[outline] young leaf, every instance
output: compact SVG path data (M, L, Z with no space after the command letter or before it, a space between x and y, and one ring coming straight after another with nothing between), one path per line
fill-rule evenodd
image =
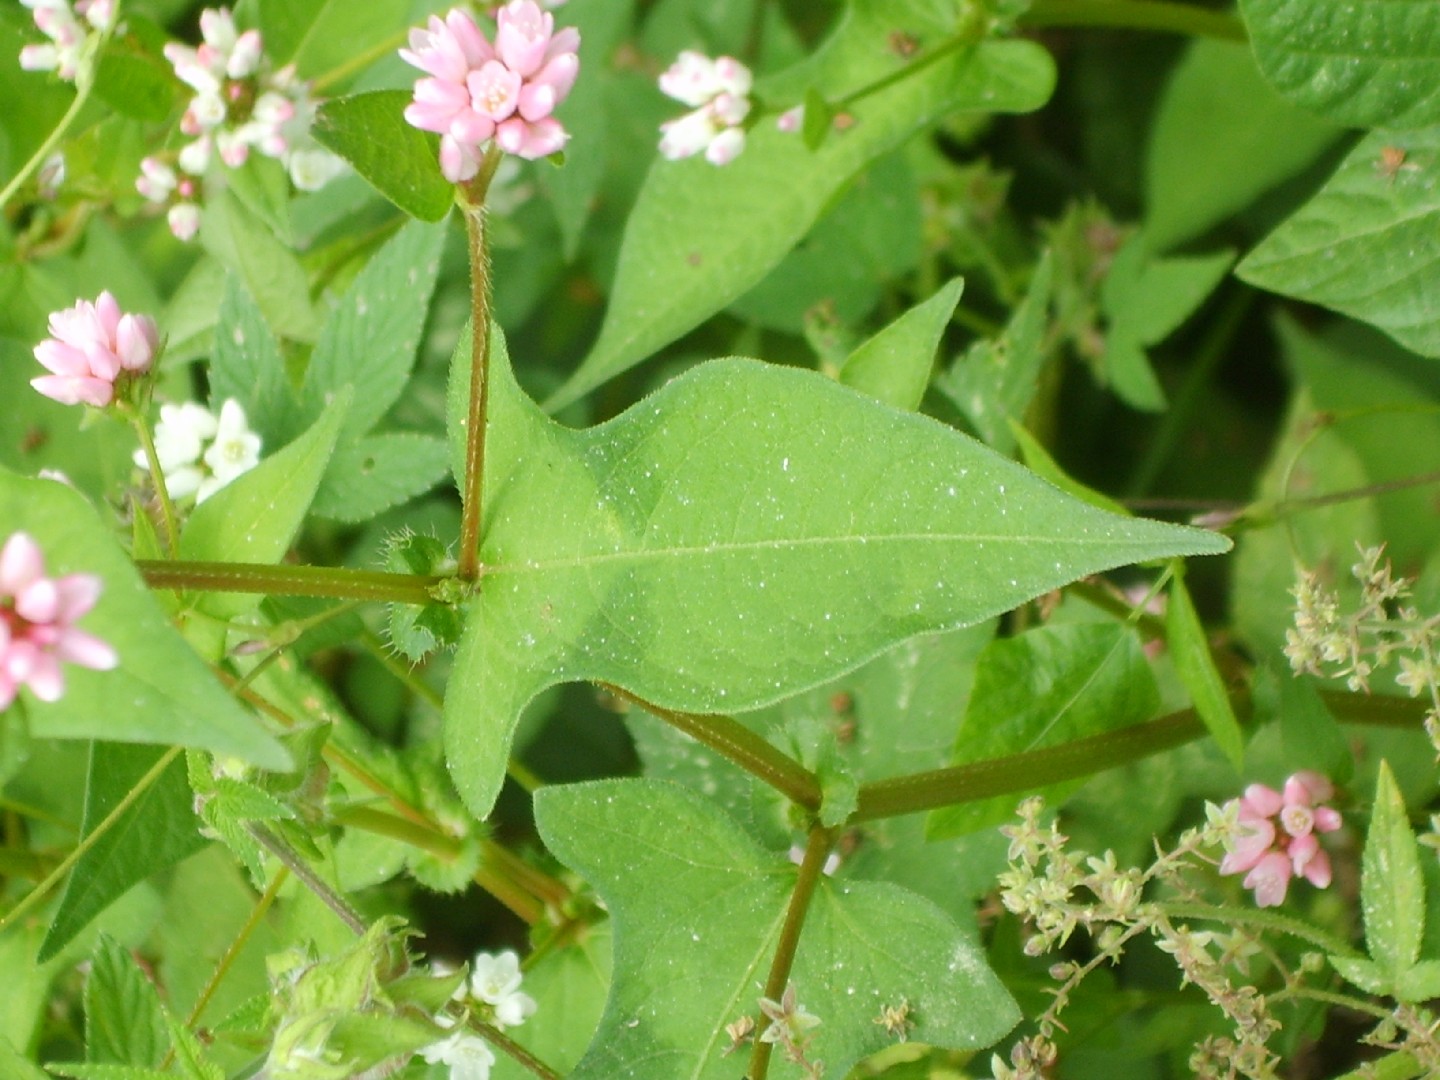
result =
M516 387L498 343L492 361L484 577L471 608L446 700L446 751L458 787L479 817L494 803L520 709L541 690L560 682L589 679L615 683L656 704L688 712L736 711L755 708L835 677L909 636L976 623L1085 574L1150 557L1223 552L1229 542L1211 533L1103 513L1069 498L1017 465L926 417L897 412L816 374L738 359L701 364L616 420L589 431L569 431L547 420ZM462 448L470 343L460 341L450 396L452 455Z
M409 91L385 90L332 99L319 106L313 131L316 140L348 161L365 180L403 211L423 221L438 222L446 216L453 201L455 188L440 173L436 140L404 121L403 113L411 98Z
M158 1066L168 1045L164 1011L155 987L138 966L128 950L102 932L98 939L85 986L86 1053L90 1062L109 1062L145 1066Z
M600 1028L569 1080L608 1080L621 1075L641 1080L735 1080L738 1063L726 1055L725 1026L746 1015L758 1016L758 1000L797 872L789 862L764 851L704 798L672 784L643 780L615 780L543 789L536 797L537 822L548 848L593 884L606 902L615 924L615 976ZM920 1042L952 1048L985 1047L1009 1030L1019 1017L1013 1001L986 965L981 950L929 901L890 884L822 881L811 904L791 980L823 1022L814 1032L813 1055L842 1077L856 1061L892 1042L875 1017L907 1000L917 1021L912 1034Z
M1325 186L1239 263L1238 276L1257 286L1325 306L1375 325L1412 350L1431 357L1440 356L1440 317L1432 301L1431 287L1440 259L1440 190L1430 177L1440 156L1439 127L1409 133L1373 132L1360 140ZM1385 175L1385 155L1398 152L1402 163L1392 175Z
M680 162L656 161L627 225L611 299L598 341L577 371L546 405L557 410L647 357L744 293L795 246L849 181L868 164L938 118L962 111L1027 112L1039 107L1050 96L1054 68L1048 54L1030 42L989 40L922 68L846 108L852 123L812 151L799 139L762 122L749 133L745 153L721 170L698 158ZM850 6L833 38L811 60L782 75L764 91L778 100L818 83L827 94L837 98L901 69L906 62L873 47L894 29L895 2L863 3ZM951 31L936 28L930 38L937 43Z
M1425 922L1425 887L1419 863L1419 851L1402 798L1388 763L1382 761L1378 775L1375 799L1362 860L1361 896L1367 951L1396 993L1400 977L1414 966L1419 957Z
M177 757L130 807L115 824L102 834L75 866L36 959L42 963L64 948L86 925L133 886L205 846L192 805L193 799L186 777L184 760ZM91 745L82 832L87 838L158 761L164 751L152 747L98 742ZM116 1057L112 1059L136 1063L133 1057ZM112 1060L96 1057L92 1049L91 1060Z
M974 687L951 754L953 764L967 764L1052 746L1145 721L1159 708L1159 692L1133 630L1111 622L1044 627L992 642L978 660ZM950 806L930 814L926 834L933 837L953 836L992 826L1013 816L1017 795L1008 795ZM1053 800L1065 799L1086 781L1070 781L1048 789Z
M1233 765L1239 770L1244 754L1244 742L1242 732L1210 650L1208 640L1183 579L1183 565L1177 565L1170 589L1166 623L1166 636L1175 667L1208 731Z
M958 304L964 283L958 278L943 287L927 300L913 308L861 345L846 360L838 376L841 382L898 409L917 410L929 383L937 348Z
M1342 4L1319 4L1303 0L1241 0L1240 7L1256 58L1265 77L1288 99L1345 126L1415 128L1440 123L1440 7L1410 0L1356 0Z
M405 387L411 371L439 267L439 257L446 233L444 226L413 222L403 229L369 261L322 328L306 373L304 400L313 419L348 386L356 393L343 422L342 436L346 441L369 430L387 411Z
M176 630L136 571L128 555L111 539L111 531L82 496L62 483L21 478L0 469L0 518L5 530L24 530L34 537L45 552L47 572L57 576L78 572L99 574L105 587L94 609L80 620L80 628L105 640L119 653L120 667L110 671L96 671L74 665L64 666L65 695L54 703L26 702L31 734L38 738L91 739L191 746L239 756L265 768L288 768L289 756L222 687Z

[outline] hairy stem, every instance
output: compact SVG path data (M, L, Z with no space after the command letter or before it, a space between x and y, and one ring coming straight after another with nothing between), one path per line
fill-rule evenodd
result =
M433 601L431 590L446 579L431 575L411 575L344 568L219 562L135 560L137 567L151 588L159 588L345 599L359 601L395 602L422 605Z
M488 187L501 158L501 152L493 145L487 152L477 175L458 190L466 224L471 278L471 364L466 429L466 446L464 476L461 481L462 511L458 573L462 580L476 581L480 573L479 549L482 526L482 511L488 405L490 340L490 270L487 233L485 227L485 198Z
M816 825L811 828L795 885L780 933L764 990L764 997L777 1002L781 1000L788 986L805 918L835 838L835 831ZM760 1038L769 1019L761 1013L745 1080L765 1080L774 1044Z
M561 1080L560 1074L552 1069L519 1044L505 1035L501 1029L496 1026L472 1017L468 1025L487 1041L501 1050L527 1070L543 1080Z
M1075 27L1103 27L1166 32L1244 43L1248 38L1243 22L1235 16L1186 3L1168 2L1164 0L1036 0L1018 20L1018 25L1027 28L1068 26Z
M319 877L292 846L266 826L253 821L246 823L245 830L251 837L271 854L335 914L346 926L359 936L363 936L368 928L363 919L337 891Z
M820 786L814 774L760 736L729 716L684 713L654 705L614 685L600 684L607 692L641 708L701 742L779 791L792 801L812 812L818 811L821 801Z
M143 416L136 414L134 418L134 427L141 445L160 505L167 550L172 561L179 558L179 549L177 516L159 460L150 427Z

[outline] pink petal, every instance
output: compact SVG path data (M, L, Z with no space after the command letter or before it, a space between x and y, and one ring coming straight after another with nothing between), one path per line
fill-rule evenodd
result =
M543 62L553 34L553 17L541 10L534 0L513 0L500 11L498 17L495 50L498 57L509 69L521 76L528 76L537 71Z
M116 335L116 350L123 368L130 371L142 372L150 369L158 344L158 330L153 319L145 316L127 314L121 318Z
M60 594L53 579L43 577L34 581L16 594L14 601L14 609L21 617L29 622L44 624L54 622L60 609Z
M1286 784L1287 796L1292 784L1302 788L1308 793L1310 804L1328 802L1334 795L1334 785L1327 776L1313 770L1301 770L1290 777Z
M1292 873L1291 860L1283 853L1271 852L1256 865L1243 881L1243 885L1254 890L1257 905L1261 907L1277 906L1284 901Z
M1247 787L1241 800L1241 817L1245 816L1247 811L1256 816L1263 817L1270 817L1278 813L1284 804L1284 798L1280 792L1263 784L1252 784Z
M472 178L478 173L480 160L477 147L469 143L462 143L448 134L441 137L439 157L442 174L453 183L461 183Z
M471 108L478 114L500 122L515 112L522 83L521 76L498 61L490 61L467 77Z
M0 550L0 596L12 597L44 576L44 559L42 550L33 538L26 532L14 532Z
M107 642L86 632L71 628L63 634L56 646L56 655L63 660L96 670L110 670L116 667L119 661L118 654Z
M90 376L91 372L88 359L82 351L57 339L50 338L42 341L33 348L34 357L48 370L58 376Z
M552 117L546 117L531 125L517 117L513 117L497 127L495 142L505 151L529 160L535 160L560 151L569 137L562 125Z
M85 404L100 407L108 406L113 398L114 387L112 382L97 378L50 375L32 379L31 384L38 392L66 405Z
M41 654L37 655L35 668L23 681L40 700L48 703L57 701L63 696L64 682L58 659L52 656Z
M98 575L79 573L67 575L55 580L58 597L58 620L69 625L91 610L98 600L103 588L103 581Z
M1327 833L1338 830L1342 824L1342 817L1339 812L1329 806L1316 806L1314 810L1314 826L1317 831Z
M108 345L113 344L122 313L118 304L114 297L107 289L100 293L94 307L96 319L104 342Z
M1318 888L1327 888L1332 882L1332 868L1328 853L1319 849L1300 871L1311 884Z

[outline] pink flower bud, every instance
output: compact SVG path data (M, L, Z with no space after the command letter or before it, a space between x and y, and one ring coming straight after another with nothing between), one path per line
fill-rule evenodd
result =
M123 315L113 296L105 290L94 303L79 300L73 308L51 314L49 325L52 336L34 347L35 358L52 374L32 379L32 386L39 392L65 404L88 404L103 408L113 400L115 383L123 371L137 374L149 370L158 347L158 331L149 316Z

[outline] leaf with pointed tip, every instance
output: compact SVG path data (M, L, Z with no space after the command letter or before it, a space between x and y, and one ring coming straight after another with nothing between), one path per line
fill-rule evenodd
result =
M497 793L520 711L541 689L564 681L593 680L617 684L657 705L690 712L740 711L765 705L850 670L906 637L976 623L1087 574L1146 558L1224 552L1229 541L1212 533L1105 513L1074 500L1014 463L927 417L894 410L816 374L737 358L702 364L606 425L578 432L551 422L517 389L497 339L492 365L482 580L470 607L445 706L446 754L458 787L477 816L487 815ZM450 399L452 454L462 452L470 343L463 339L456 351Z
M128 949L104 933L99 936L85 986L86 1055L89 1062L111 1062L144 1066L158 1065L168 1045L164 1011L154 984L142 972Z
M740 1067L726 1051L725 1026L745 1015L758 1016L758 1001L797 877L794 865L765 851L705 798L675 784L646 780L614 780L543 789L536 797L536 819L546 844L560 859L591 882L606 902L615 924L615 977L599 1030L570 1080L734 1080ZM984 961L983 952L941 909L918 895L888 883L822 881L811 902L791 977L800 1001L819 1013L822 1024L813 1030L812 1056L842 1077L857 1060L893 1042L876 1020L884 1008L909 1003L916 1021L911 1033L918 1041L956 1049L989 1046L1020 1018L1014 1002Z
M1182 564L1172 580L1166 617L1166 638L1176 670L1208 731L1233 765L1239 770L1244 754L1243 734L1210 648L1209 641L1184 581Z
M898 409L917 410L930 380L935 354L961 296L964 280L957 278L944 286L928 299L910 310L854 350L842 366L839 377L841 383L854 388Z
M1349 127L1420 127L1440 122L1440 7L1425 0L1349 0L1345 3L1317 3L1312 0L1241 0L1240 9L1250 35L1252 49L1264 75L1287 99Z
M333 99L320 105L313 130L316 140L349 162L366 181L403 211L424 221L437 222L444 218L453 202L455 188L441 173L434 139L404 121L403 112L412 95L402 90L383 90Z
M1440 158L1440 127L1407 133L1373 132L1359 141L1322 189L1245 257L1236 274L1256 286L1321 305L1375 325L1413 351L1440 358L1440 316L1433 301L1433 284L1440 259L1440 188L1435 181L1435 167ZM1386 151L1401 151L1404 162L1392 177L1380 169Z
M553 410L571 402L675 340L754 286L800 241L854 176L870 163L928 125L957 112L1027 112L1038 108L1050 97L1055 71L1048 53L1031 42L988 40L925 63L900 58L885 46L901 7L920 47L936 47L953 37L953 24L921 10L925 5L890 1L851 4L832 38L814 56L760 87L767 101L797 100L811 87L838 101L913 64L916 70L846 106L847 124L812 151L802 140L763 121L748 133L745 153L721 170L700 158L679 162L656 160L627 224L610 304L597 342L574 375L546 405Z
M54 576L80 572L100 575L105 587L95 607L78 621L80 628L107 641L119 654L120 666L112 671L96 671L70 664L64 665L65 693L57 702L26 701L30 732L35 738L100 739L122 742L184 745L238 756L266 768L289 768L289 755L228 693L171 624L125 552L112 540L112 530L81 495L66 485L47 480L23 479L0 469L0 520L6 533L22 529L34 537L45 553L47 572Z
M1425 887L1419 860L1419 848L1410 826L1404 802L1388 764L1382 761L1377 780L1376 794L1362 861L1361 902L1367 950L1389 985L1389 992L1395 994L1400 977L1414 966L1419 957L1425 922Z

